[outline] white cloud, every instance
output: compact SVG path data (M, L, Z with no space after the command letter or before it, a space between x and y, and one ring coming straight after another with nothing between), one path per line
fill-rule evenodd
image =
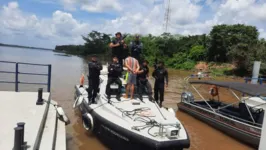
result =
M30 38L35 38L37 37L43 39L48 39L55 44L50 45L53 46L56 44L65 44L69 43L74 44L80 44L84 42L80 36L89 32L89 24L80 22L73 18L72 14L60 11L55 11L52 15L50 19L39 18L38 19L36 15L23 13L19 8L18 2L11 2L4 6L0 13L0 27L1 25L0 32L3 34L13 34L26 35ZM43 45L47 46L47 43L43 43ZM34 42L30 44L35 44ZM29 39L29 41L31 40L33 39Z
M197 18L198 18L200 14L201 6L191 2L192 1L184 0L180 0L176 1L172 1L171 4L171 18L173 23L182 24L186 24L190 23L195 22ZM194 0L197 2L200 0Z
M117 0L60 0L66 10L74 11L75 10L78 8L81 8L79 9L84 10L90 12L98 12L115 11L120 11L122 10L122 6L121 6L119 1Z
M215 16L220 22L227 23L245 23L254 24L259 23L263 21L266 21L266 5L265 1L263 4L256 3L256 0L227 0L225 3L221 4Z
M120 4L117 0L98 0L96 1L92 3L93 2L89 3L91 2L86 3L80 7L82 8L80 9L85 10L91 12L101 12L113 10L117 11L121 11L122 9L121 5Z

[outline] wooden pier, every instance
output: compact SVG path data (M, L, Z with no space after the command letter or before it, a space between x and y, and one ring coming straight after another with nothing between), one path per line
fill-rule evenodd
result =
M42 94L44 104L40 105L36 104L38 97L38 92L18 92L0 91L0 103L1 101L0 110L0 118L1 122L0 127L0 150L13 150L15 143L15 136L14 129L17 125L18 122L25 122L24 131L24 142L27 142L27 150L53 150L51 149L60 150L66 150L66 137L65 122L58 119L58 115L55 106L56 102L53 102L50 97L50 93L46 92Z

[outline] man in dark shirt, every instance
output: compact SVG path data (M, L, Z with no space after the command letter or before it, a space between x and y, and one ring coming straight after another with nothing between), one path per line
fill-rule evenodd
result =
M149 97L150 102L151 101L153 100L152 95L152 89L151 85L148 80L147 78L149 77L149 72L148 61L146 60L145 59L140 67L140 71L139 69L137 77L138 83L137 82L138 86L138 93L140 97L141 101L143 99L142 97L144 88L146 88L148 93L147 93Z
M96 103L95 99L97 95L97 94L99 91L99 80L100 72L102 69L102 65L101 63L97 61L97 59L96 55L93 55L91 59L91 63L90 61L88 65L89 69L88 82L89 80L88 96L89 102L94 104L95 103Z
M143 46L142 42L139 40L140 36L138 35L136 35L135 38L135 40L131 42L130 43L131 56L138 60L140 64L140 56L142 52Z
M158 98L159 100L158 93L160 94L160 99L159 106L162 107L162 103L164 100L164 91L165 87L168 87L168 72L165 68L164 66L164 62L160 61L158 66L154 71L152 74L152 75L155 79L154 92L154 98L157 103L158 103Z
M119 32L118 31L115 35L116 37L109 45L110 48L112 48L112 59L115 55L117 57L120 65L123 66L123 54L124 54L123 50L127 47L124 40L123 41L122 34Z
M121 76L123 69L122 71L122 66L118 63L118 59L115 55L115 57L113 57L113 61L108 67L108 79L106 89L106 94L108 98L108 102L109 102L111 94L110 92L111 88L110 90L110 85L114 83L118 84L118 92L116 96L116 97L119 101L120 99L122 84L121 80L118 78Z

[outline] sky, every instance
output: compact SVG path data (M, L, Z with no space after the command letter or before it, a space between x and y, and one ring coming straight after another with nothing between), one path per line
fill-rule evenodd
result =
M82 35L86 36L90 31L94 30L114 35L118 31L123 33L160 35L165 31L164 24L165 10L168 4L168 0L22 0L18 1L0 0L0 43L15 44L48 48L53 48L57 45L68 44L83 44ZM213 25L224 24L234 24L238 23L256 26L260 34L260 38L266 38L266 0L170 0L170 7L168 31L173 34L190 35L209 33Z

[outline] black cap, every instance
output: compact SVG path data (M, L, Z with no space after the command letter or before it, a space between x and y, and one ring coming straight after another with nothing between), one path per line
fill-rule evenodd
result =
M113 56L113 58L119 58L117 56Z
M92 54L91 57L97 57L97 55L96 54Z
M122 36L121 32L117 32L115 35L121 34L119 35Z

